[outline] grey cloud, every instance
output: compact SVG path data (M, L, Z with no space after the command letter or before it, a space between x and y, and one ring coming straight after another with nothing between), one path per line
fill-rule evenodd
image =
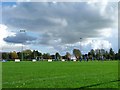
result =
M18 4L16 8L6 8L8 7L3 8L3 13L2 11L3 17L3 23L10 26L17 28L20 27L24 28L33 32L37 32L41 34L42 32L41 38L39 42L41 44L48 45L52 45L52 43L55 40L61 39L61 40L58 44L62 45L63 44L72 44L78 42L80 37L84 38L93 37L100 37L100 36L97 30L101 30L100 29L112 27L114 21L111 17L110 19L110 14L108 15L109 17L105 17L101 15L100 10L101 9L96 8L91 6L85 2L75 3L58 3L54 5L55 4L48 2L50 3L34 2L26 2ZM107 13L107 8L106 11Z
M14 35L16 36L9 36L5 38L4 37L4 41L11 43L21 43L25 44L29 41L33 41L36 40L36 37L33 37L28 35L24 33L18 33L16 34Z

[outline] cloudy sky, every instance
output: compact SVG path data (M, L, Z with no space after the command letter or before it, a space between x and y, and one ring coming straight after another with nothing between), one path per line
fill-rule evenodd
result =
M0 41L0 48L4 51L21 51L21 47L23 43L25 49L40 50L43 53L48 53L53 54L56 52L60 52L60 54L64 54L68 51L72 53L73 48L77 48L79 49L84 53L88 52L91 49L104 48L105 50L109 50L109 48L113 48L116 53L118 49L118 6L118 2L110 2L106 1L98 2L93 2L89 1L81 2L1 2L0 6L3 10L0 10Z

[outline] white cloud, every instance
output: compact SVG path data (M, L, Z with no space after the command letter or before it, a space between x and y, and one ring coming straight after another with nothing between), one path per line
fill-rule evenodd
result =
M6 51L21 51L22 44L20 44L8 43L3 40L5 38L8 36L15 36L15 33L10 31L8 27L6 25L2 24L0 24L0 32L1 30L0 35L0 51L3 51L1 50ZM24 48L29 48L27 45L25 45L27 46L23 45Z
M111 37L112 35L112 28L104 28L106 29L97 30L101 35L101 36L105 38L106 37Z
M92 47L93 49L97 49L101 48L102 50L102 48L106 50L108 50L112 47L110 42L106 40L96 40L98 41L93 41L92 43Z
M11 32L7 30L8 28L6 25L0 24L0 32L1 30L0 35L0 44L3 45L7 43L5 42L4 42L3 38L8 37L6 36L12 35L12 36L16 33Z

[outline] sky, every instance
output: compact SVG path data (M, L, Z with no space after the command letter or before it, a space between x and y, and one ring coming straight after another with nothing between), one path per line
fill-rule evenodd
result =
M30 0L26 2L2 2L2 4L0 4L1 9L0 10L0 42L0 46L1 50L6 51L21 51L22 49L22 44L25 50L26 49L37 50L43 53L48 53L53 54L56 52L58 52L63 55L67 52L71 53L74 48L80 49L82 53L86 53L92 49L99 49L104 48L102 49L109 50L111 47L116 53L118 50L118 2L112 2L104 1L104 0L100 2L96 1L96 2L89 1L81 2L30 2Z

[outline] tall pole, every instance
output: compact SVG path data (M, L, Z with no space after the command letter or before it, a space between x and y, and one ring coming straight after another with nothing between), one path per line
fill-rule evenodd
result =
M104 59L103 55L104 51L103 44L101 44L101 49L102 47L101 52L102 56L101 59L103 60Z
M93 48L92 47L93 41L92 39L92 42L90 43L91 51Z
M103 49L103 44L101 44L101 48Z
M81 46L82 48L81 43L82 38L80 38L80 50L81 54L80 61L82 61L82 53Z
M2 59L3 47L1 45L1 52L0 57L0 61L2 61Z
M82 38L80 38L80 51L81 49L81 42Z
M21 58L23 62L23 44L22 42L22 46L21 55L22 53Z
M22 53L21 58L23 62L24 57L23 56L23 43L22 41L22 46L21 55ZM25 33L27 31L23 30L20 30L21 33Z

